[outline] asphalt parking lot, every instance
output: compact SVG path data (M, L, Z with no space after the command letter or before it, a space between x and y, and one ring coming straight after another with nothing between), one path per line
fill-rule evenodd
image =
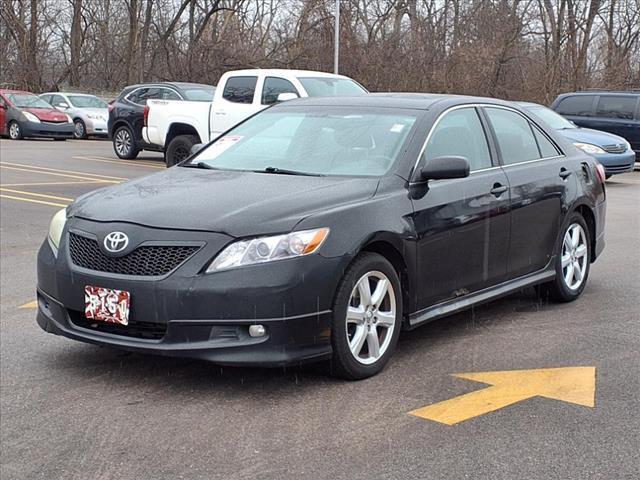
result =
M392 362L379 376L351 384L328 377L323 366L272 370L223 368L203 362L138 355L86 345L42 332L35 322L34 298L36 253L54 213L82 193L164 169L161 156L143 153L137 161L117 160L108 141L9 141L0 139L0 174L1 298L0 309L1 479L8 479L448 479L636 479L640 457L640 281L640 172L617 176L608 181L607 248L592 268L585 294L574 304L541 303L532 289L402 334ZM512 382L498 400L488 393L464 410L469 418L451 424L409 413L489 386L484 383L452 376L460 373L569 368L558 390L578 389L582 401L570 402L533 394L519 401L514 391L533 384L531 373L504 374L501 381ZM505 407L488 413L497 401Z

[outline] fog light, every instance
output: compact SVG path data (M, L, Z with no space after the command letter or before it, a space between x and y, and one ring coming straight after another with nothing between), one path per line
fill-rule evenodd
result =
M261 337L265 335L266 334L266 330L263 325L251 325L249 328L249 335L252 337Z

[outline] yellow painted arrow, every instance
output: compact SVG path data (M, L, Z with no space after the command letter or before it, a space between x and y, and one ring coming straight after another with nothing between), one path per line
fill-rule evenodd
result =
M589 407L595 407L595 367L567 367L558 368L453 374L454 377L485 383L492 386L408 412L410 415L451 425L491 412L533 397L543 397L572 403Z

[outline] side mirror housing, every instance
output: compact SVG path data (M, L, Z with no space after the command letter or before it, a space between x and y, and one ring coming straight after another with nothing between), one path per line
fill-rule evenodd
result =
M277 98L277 103L292 100L298 98L299 98L297 94L290 92L283 92L285 93L280 93Z
M194 155L200 151L204 146L204 144L202 143L197 143L193 145L190 150L190 155Z
M466 157L458 156L442 156L431 159L420 171L420 176L422 180L429 180L463 178L468 177L470 172L470 167L468 159Z
M65 102L60 102L56 105L64 109L68 109L69 107L69 105Z

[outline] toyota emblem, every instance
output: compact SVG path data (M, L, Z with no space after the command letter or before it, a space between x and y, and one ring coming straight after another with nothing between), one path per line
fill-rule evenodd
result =
M113 253L117 253L123 251L128 245L129 241L129 237L124 233L119 231L115 231L108 234L104 239L104 246L106 250Z

